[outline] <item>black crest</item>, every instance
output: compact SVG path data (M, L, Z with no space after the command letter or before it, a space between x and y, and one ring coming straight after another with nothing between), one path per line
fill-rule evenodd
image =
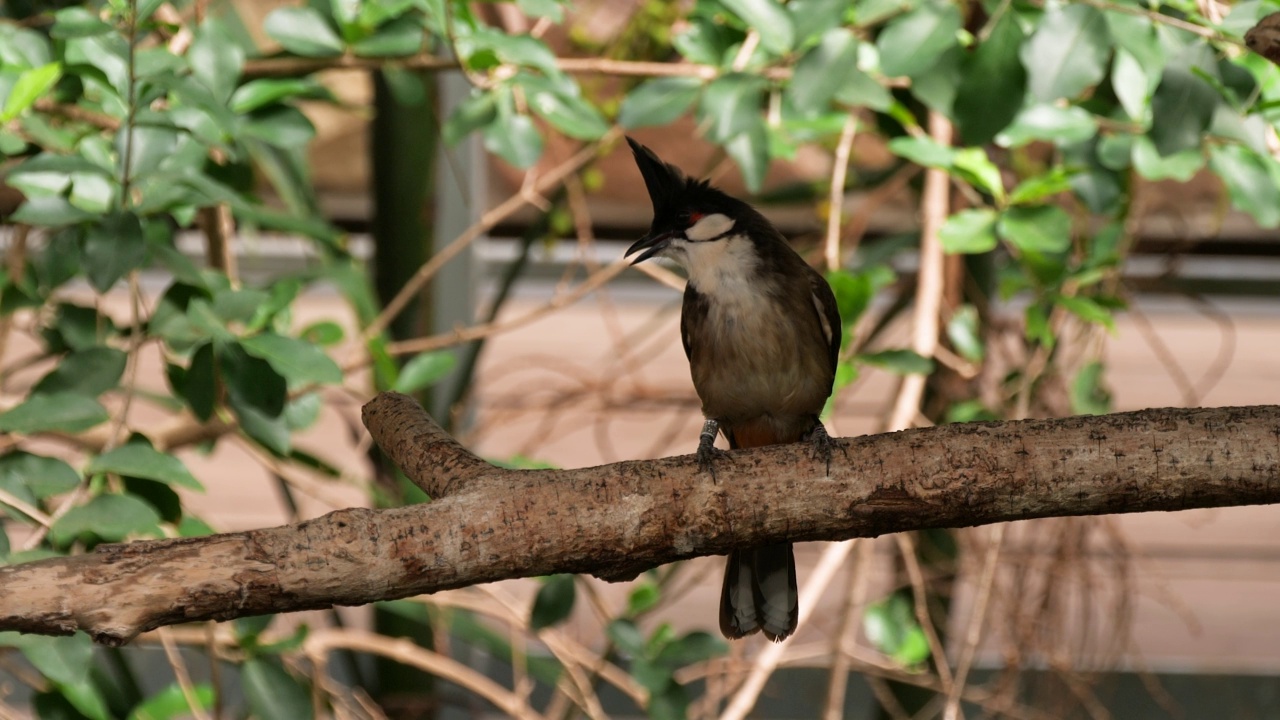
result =
M691 179L675 166L663 161L650 149L627 136L627 141L632 150L637 165L643 177L653 206L655 219L671 217L682 209L700 201L720 205L728 196L710 186L708 182Z

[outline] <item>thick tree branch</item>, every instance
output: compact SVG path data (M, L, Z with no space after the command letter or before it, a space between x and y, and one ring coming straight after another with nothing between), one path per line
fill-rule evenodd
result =
M829 477L802 444L734 451L718 466L720 483L699 472L692 455L563 471L515 471L490 467L447 438L408 397L387 392L366 405L365 419L376 442L437 500L428 504L386 510L348 509L294 525L206 537L100 546L94 553L0 568L0 628L58 635L85 629L100 643L124 644L143 631L173 623L366 603L517 577L579 571L618 581L665 562L779 541L837 540L926 527L955 527L1047 516L1135 512L1280 502L1280 407L1165 409L1103 416L999 423L959 424L844 440L847 452L834 455Z

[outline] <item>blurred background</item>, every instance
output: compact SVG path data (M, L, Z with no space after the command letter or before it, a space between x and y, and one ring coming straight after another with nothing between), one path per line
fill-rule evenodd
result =
M1279 69L1247 49L1243 34L1276 7L1267 2L838 0L514 1L399 0L10 2L0 8L0 473L1 553L6 564L89 550L100 542L268 527L351 506L386 507L427 500L371 447L358 410L378 390L410 392L475 453L518 468L575 467L693 452L702 418L677 335L682 277L671 267L629 267L620 256L651 220L649 201L621 136L629 134L687 172L755 203L832 282L847 337L826 427L841 437L952 422L1061 416L1156 407L1280 404L1280 256ZM356 608L163 629L122 650L93 649L87 639L0 635L0 718L910 717L1280 717L1279 518L1264 506L1111 517L1063 518L798 547L803 623L790 643L724 642L714 628L722 559L666 565L624 585L571 576L519 580Z

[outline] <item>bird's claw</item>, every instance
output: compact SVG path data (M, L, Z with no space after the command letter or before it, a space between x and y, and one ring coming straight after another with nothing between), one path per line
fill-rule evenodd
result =
M839 449L844 456L848 457L847 449L842 441L830 437L820 422L808 433L807 440L810 444L809 457L813 460L821 459L825 462L826 472L829 476L833 449Z
M700 470L709 474L714 482L716 481L714 466L716 460L726 455L725 451L715 447L714 443L718 428L718 422L709 418L704 424L700 437L696 455Z
M716 482L715 463L718 459L728 456L727 452L710 444L699 446L696 455L700 470L709 474L714 482Z

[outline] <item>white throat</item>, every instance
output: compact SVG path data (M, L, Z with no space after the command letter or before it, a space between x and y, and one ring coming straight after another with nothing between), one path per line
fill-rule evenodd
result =
M746 301L759 291L756 285L759 258L751 241L744 235L733 235L719 240L707 242L689 242L684 244L684 255L681 259L689 275L689 281L699 293L718 297L727 301Z

